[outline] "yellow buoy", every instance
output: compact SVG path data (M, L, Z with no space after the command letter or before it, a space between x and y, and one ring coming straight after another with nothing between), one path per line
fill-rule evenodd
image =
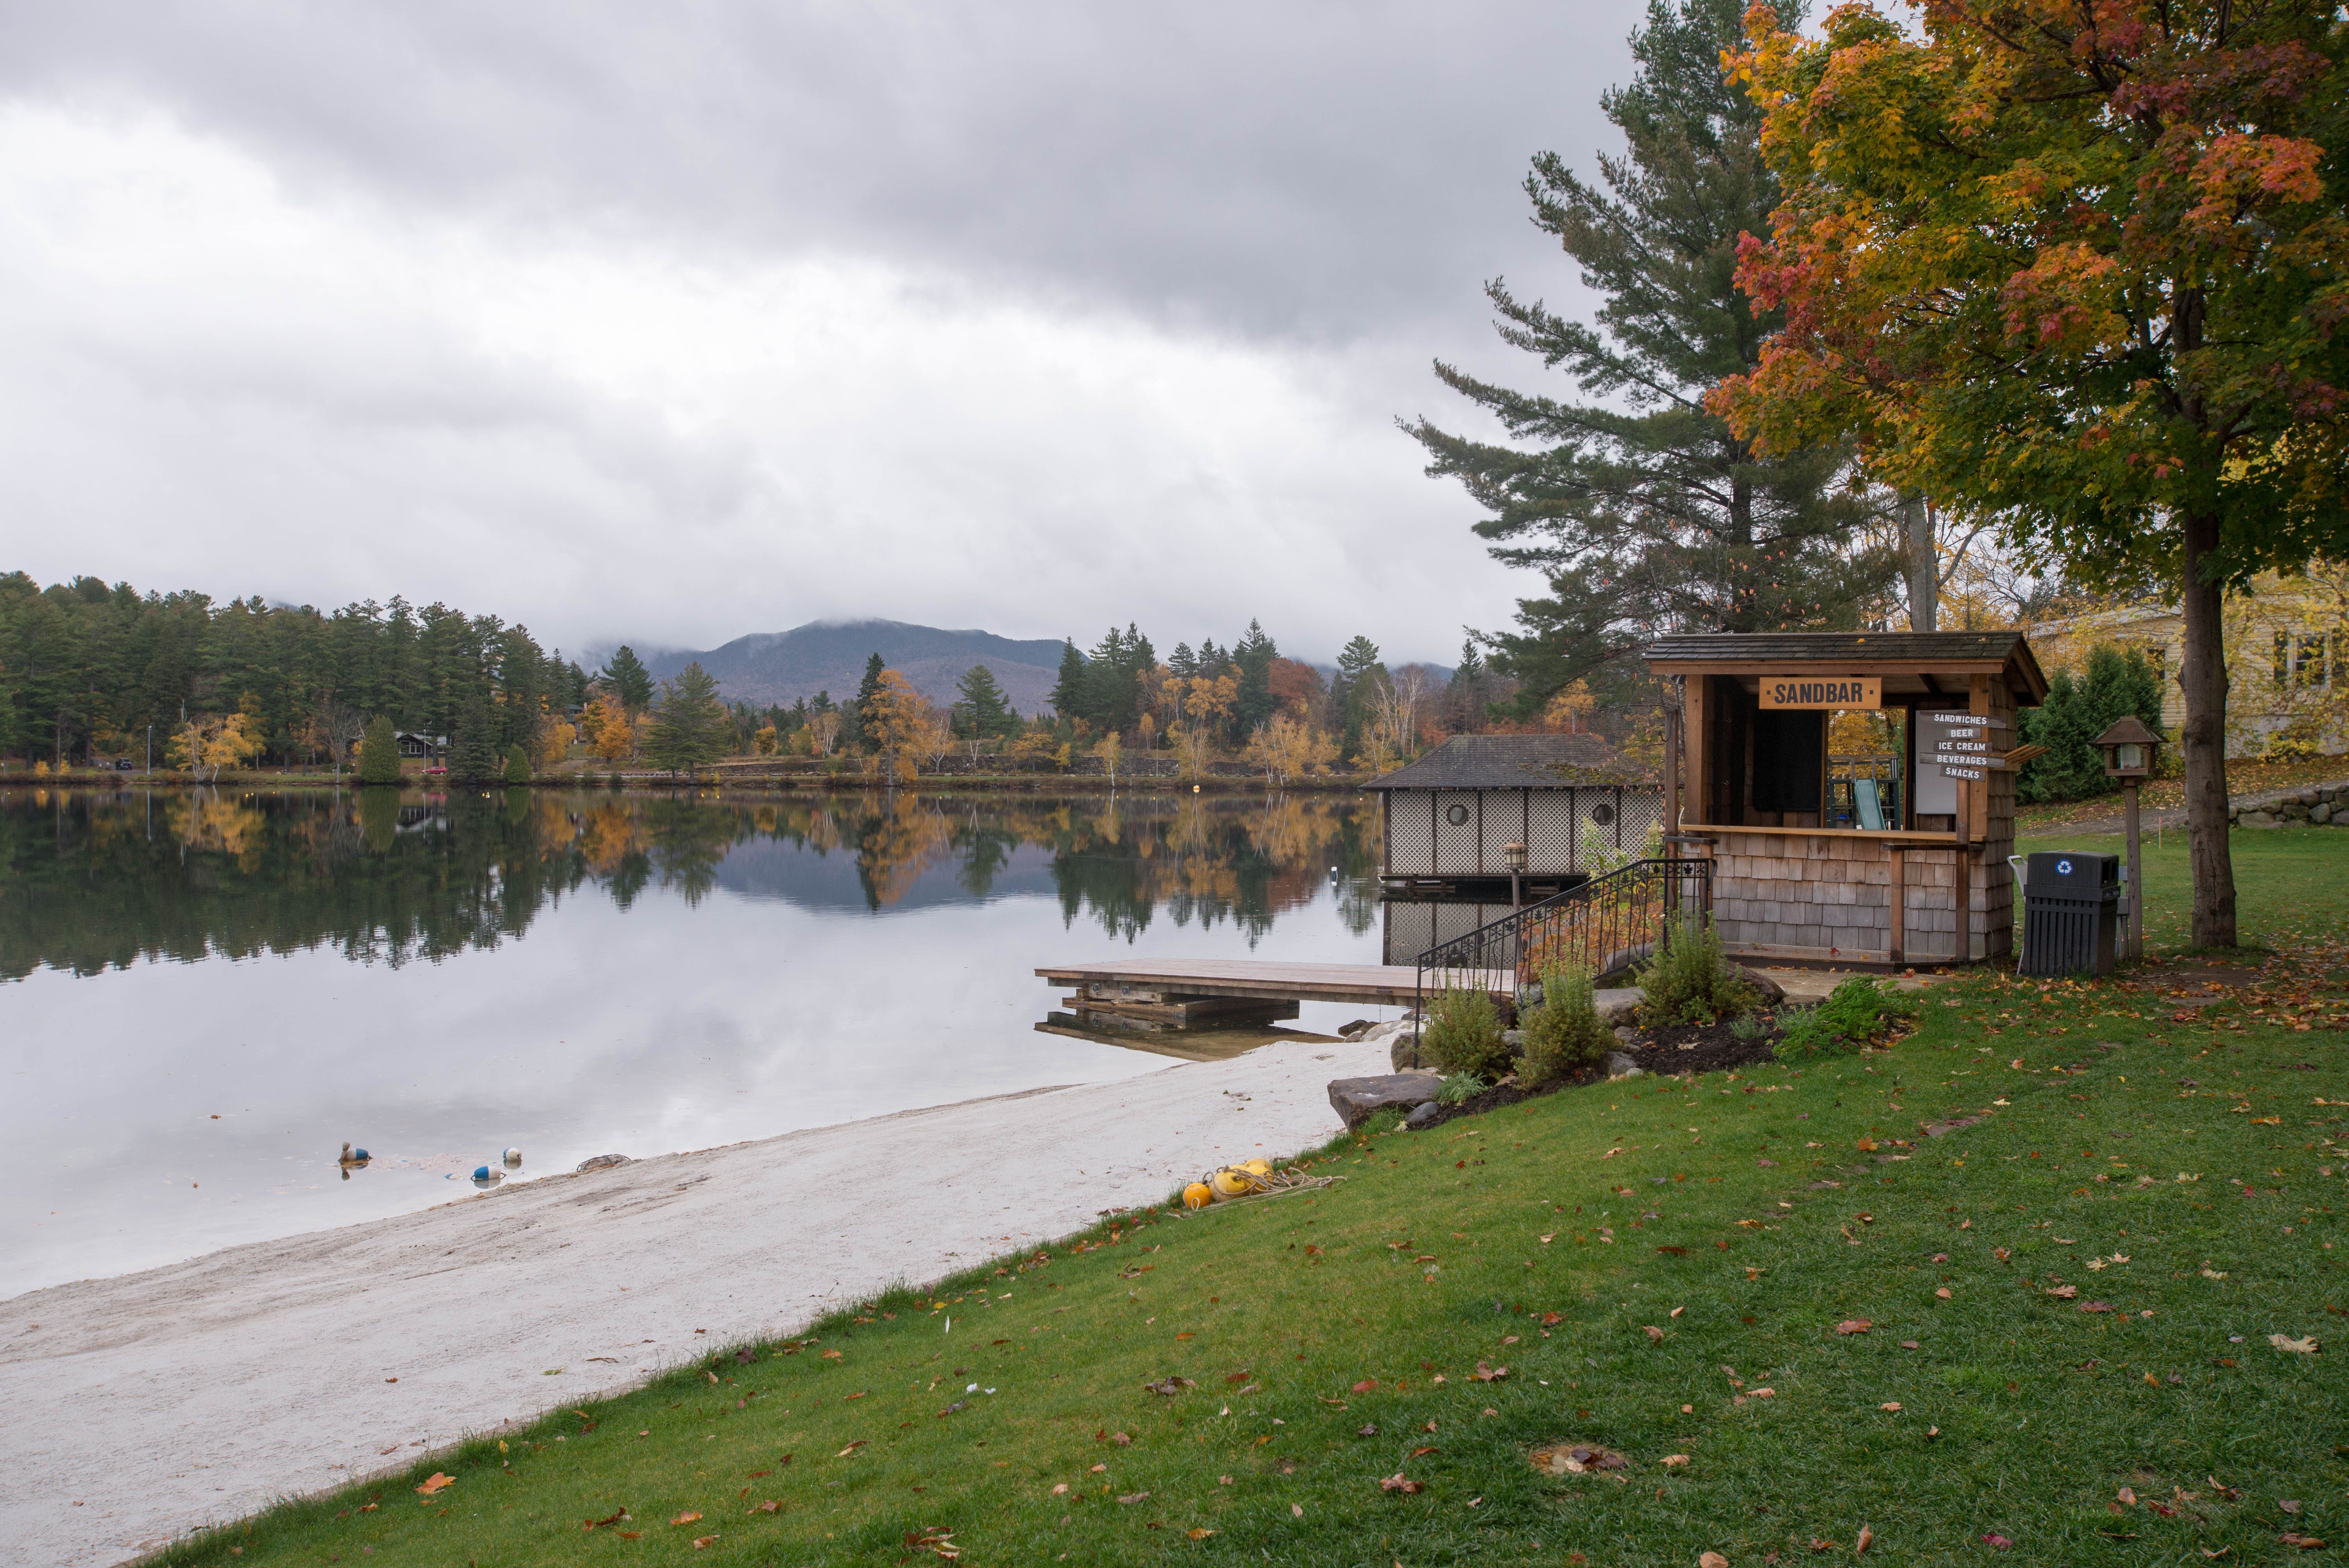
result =
M1185 1207L1194 1210L1205 1208L1213 1201L1214 1192L1207 1183L1195 1181L1187 1185L1184 1191L1183 1197Z
M1255 1158L1243 1162L1242 1168L1259 1177L1268 1177L1271 1173L1271 1167L1268 1162L1260 1158Z
M1255 1189L1255 1181L1250 1172L1228 1168L1216 1171L1210 1178L1209 1184L1216 1199L1231 1199L1245 1195Z

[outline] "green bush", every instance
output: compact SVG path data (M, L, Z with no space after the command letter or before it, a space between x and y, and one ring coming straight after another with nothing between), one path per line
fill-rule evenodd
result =
M1488 1086L1484 1078L1474 1073L1464 1072L1446 1076L1442 1079L1437 1097L1440 1102L1449 1105L1464 1104Z
M1726 955L1717 928L1694 917L1671 919L1665 944L1634 977L1644 995L1639 1016L1642 1024L1651 1027L1686 1023L1710 1023L1750 1011L1759 1002L1759 994Z
M1508 1069L1509 1057L1496 1008L1490 995L1480 990L1446 989L1429 1004L1420 1039L1420 1053L1445 1076L1468 1073L1486 1081L1495 1080Z
M1531 1087L1556 1083L1584 1068L1597 1065L1613 1041L1612 1034L1597 1014L1593 977L1588 969L1547 972L1542 982L1542 1002L1524 1020L1526 1048L1519 1077Z
M2069 671L2055 672L2043 704L2021 711L2021 740L2046 746L2049 751L2025 764L2017 777L2017 799L2024 802L2073 800L2114 791L2119 783L2105 775L2102 752L2093 741L2123 715L2134 714L2158 735L2162 733L2160 677L2142 654L2103 647L2091 652L2084 675L2076 679Z
M363 785L398 785L401 781L401 770L396 734L389 717L379 716L367 725L358 752L357 769L359 782Z
M531 780L531 768L527 754L523 747L518 744L509 748L504 767L504 781L509 785L528 785Z
M1778 1015L1781 1037L1775 1053L1779 1059L1853 1053L1890 1029L1897 1021L1916 1017L1922 1008L1915 997L1867 976L1856 976L1839 985L1824 1003L1815 1007L1784 1010Z

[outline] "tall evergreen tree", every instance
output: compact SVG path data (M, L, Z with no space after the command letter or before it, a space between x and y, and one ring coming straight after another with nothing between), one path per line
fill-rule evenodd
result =
M654 695L654 682L649 673L630 646L622 644L595 677L614 692L631 713L641 712L651 705Z
M1055 683L1047 699L1061 719L1072 719L1081 717L1087 706L1087 679L1084 655L1075 647L1072 638L1066 638Z
M871 655L853 702L843 710L840 746L843 753L856 753L865 748L874 717L871 705L881 689L881 677L885 666L877 650Z
M663 682L653 709L653 722L646 747L647 758L655 766L693 776L698 768L727 755L733 734L733 723L728 709L718 695L719 683L696 661L670 680Z
M1231 661L1240 670L1232 727L1235 736L1244 738L1252 734L1257 726L1269 719L1277 705L1270 686L1270 669L1278 654L1275 642L1263 631L1258 621L1252 619L1245 634L1234 647Z
M1461 655L1447 686L1444 702L1444 718L1454 731L1470 732L1485 718L1489 680L1486 665L1473 633L1464 637Z
M1591 404L1506 389L1438 362L1438 377L1497 418L1516 445L1453 436L1423 419L1405 427L1431 454L1430 474L1456 476L1488 515L1474 526L1499 560L1543 573L1547 595L1520 601L1518 630L1493 638L1495 667L1524 681L1518 704L1536 711L1556 690L1662 632L1849 626L1898 569L1893 551L1852 548L1866 504L1843 487L1848 455L1839 448L1763 459L1702 401L1727 376L1752 371L1777 319L1755 314L1734 281L1740 234L1766 234L1781 187L1759 152L1763 110L1722 75L1722 52L1743 45L1741 0L1651 0L1645 24L1630 36L1637 73L1601 104L1628 143L1627 155L1599 157L1601 189L1580 179L1557 153L1537 155L1525 186L1538 227L1556 236L1603 304L1595 327L1564 319L1496 279L1487 285L1503 339L1566 371ZM1774 0L1788 25L1799 18L1800 0Z
M492 781L502 770L502 761L497 743L497 734L485 691L477 683L466 693L458 714L447 765L452 781L470 784Z
M985 665L975 665L964 673L957 684L957 715L966 733L975 738L985 738L1017 734L1020 724L1009 697L990 670Z
M1370 703L1374 683L1385 677L1378 646L1359 634L1341 650L1337 658L1338 676L1332 686L1332 711L1341 732L1340 755L1350 757L1359 750L1362 730L1369 717Z
M1176 677L1187 680L1196 673L1196 663L1195 655L1186 643L1179 642L1168 658L1168 668L1171 675Z

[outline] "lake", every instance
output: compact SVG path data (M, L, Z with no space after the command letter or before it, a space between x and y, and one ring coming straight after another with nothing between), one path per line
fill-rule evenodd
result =
M0 789L0 1177L17 1196L0 1221L0 1295L171 1263L230 1244L338 1225L473 1196L472 1171L519 1146L523 1181L608 1151L637 1156L722 1144L927 1105L1154 1070L1169 1058L1106 1042L1038 1032L1058 994L1030 973L1040 964L1138 954L1379 963L1377 810L1369 797L1031 796L874 793L742 798L605 793L39 789ZM1309 1003L1291 1028L1327 1032L1371 1009ZM357 1171L337 1166L346 1140L374 1156ZM874 1181L918 1180L918 1171L874 1171Z

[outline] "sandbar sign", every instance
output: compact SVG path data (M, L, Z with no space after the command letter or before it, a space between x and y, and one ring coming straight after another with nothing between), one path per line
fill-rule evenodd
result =
M1826 677L1764 675L1759 681L1759 707L1764 709L1878 710L1881 707L1881 677Z

